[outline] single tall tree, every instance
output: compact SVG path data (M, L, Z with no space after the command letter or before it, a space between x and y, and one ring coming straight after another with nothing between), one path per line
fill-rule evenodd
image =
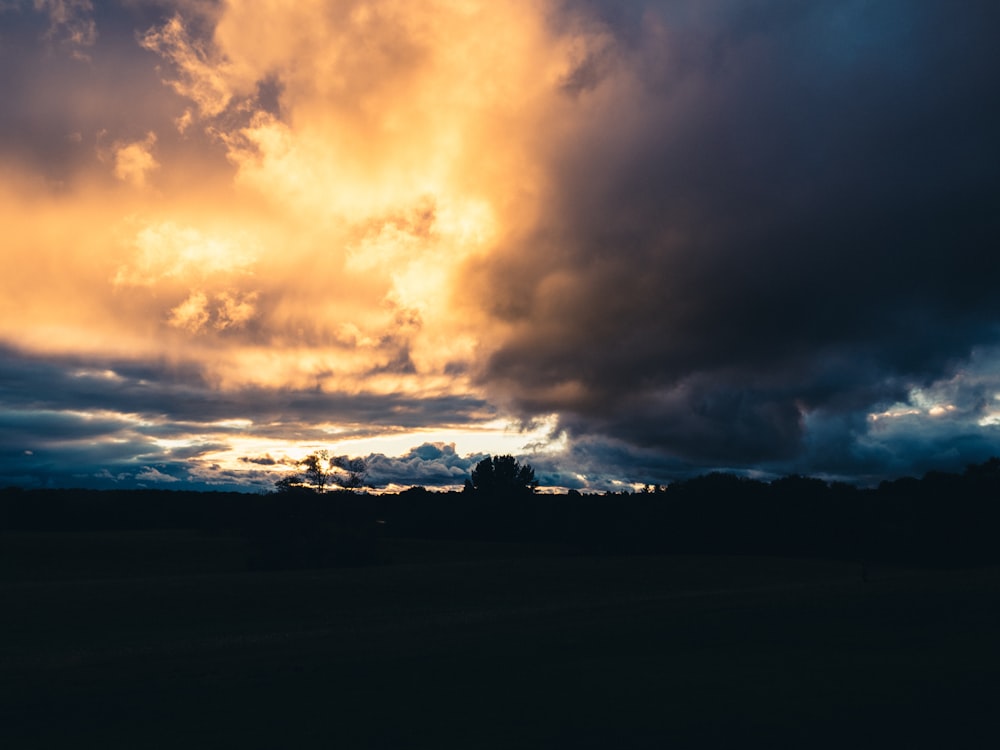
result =
M531 495L538 486L533 467L526 463L522 465L510 454L482 459L472 470L471 477L465 484L465 491L488 497L505 497Z

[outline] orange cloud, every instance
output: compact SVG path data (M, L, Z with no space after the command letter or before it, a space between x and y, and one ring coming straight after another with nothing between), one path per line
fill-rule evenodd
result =
M146 186L147 174L159 168L159 164L151 152L157 140L155 133L150 131L143 140L125 144L119 144L115 149L114 175L120 180L131 183L135 187L141 188Z
M144 357L156 352L196 363L220 386L320 384L333 389L470 390L465 374L492 337L483 333L487 320L457 307L468 259L488 256L537 221L546 195L545 150L550 140L566 134L575 105L564 84L583 63L607 52L611 39L599 25L565 24L557 30L547 3L407 2L233 2L210 10L186 3L175 15L138 36L149 65L161 63L165 96L179 96L176 110L140 139L119 138L60 192L40 185L3 212L11 229L8 259L22 258L19 274L0 282L18 301L17 323L0 330L4 339L44 350L96 351L108 348ZM24 172L0 177L0 190L24 196L23 185L35 179ZM212 149L226 161L204 159ZM274 91L270 106L261 92Z

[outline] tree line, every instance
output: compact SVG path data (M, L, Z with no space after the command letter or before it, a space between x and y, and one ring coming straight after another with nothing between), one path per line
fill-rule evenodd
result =
M303 567L377 562L380 538L408 538L553 544L577 554L752 554L908 561L938 565L1000 563L1000 457L970 466L962 473L930 472L923 477L886 481L869 490L795 475L769 482L716 473L637 492L539 494L533 468L509 456L487 457L475 467L461 492L435 492L419 486L398 493L370 494L360 488L364 468L359 463L324 478L306 462L298 480L279 483L275 492L259 495L151 490L57 490L8 488L0 492L0 529L40 531L159 528L199 528L212 533L244 535L251 543L259 567ZM329 457L319 456L321 471L330 471Z

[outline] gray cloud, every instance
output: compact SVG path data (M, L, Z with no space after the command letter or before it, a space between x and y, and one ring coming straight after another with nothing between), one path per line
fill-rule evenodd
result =
M463 457L456 453L454 444L434 443L426 443L413 448L401 457L392 457L379 453L368 455L365 459L367 467L367 481L370 486L377 488L383 488L389 485L410 486L418 485L429 486L461 486L477 462L483 458L485 454L471 454Z
M475 464L487 456L481 452L459 456L454 443L426 442L412 448L400 456L389 456L382 453L371 453L366 456L331 456L332 464L347 470L353 470L362 461L364 468L364 482L366 486L375 489L398 488L416 486L461 488ZM295 463L289 459L278 460L268 455L260 457L241 457L242 462L267 466ZM270 475L270 482L274 481L276 475Z
M230 447L224 439L246 435L283 440L329 441L330 435L316 423L333 422L343 425L340 439L383 433L387 429L405 429L443 423L458 425L477 422L495 412L482 401L459 396L421 397L254 389L219 394L192 367L120 361L85 361L76 357L43 357L0 348L0 484L103 486L116 476L115 485L134 486L146 467L183 479L192 486L258 488L271 488L275 476L266 471L237 472L205 469L201 456ZM375 458L373 476L404 483L452 481L465 459L440 457L433 469L414 453L411 479L404 478L405 466L392 467L392 460ZM242 462L265 467L281 461L268 457L242 457ZM158 440L182 441L173 447L164 447Z
M268 454L261 456L244 456L239 458L240 461L247 463L265 466L271 466L276 465L280 462Z
M176 363L171 364L28 355L9 348L0 348L0 402L18 412L76 410L139 415L152 421L135 429L162 436L183 433L216 422L250 417L259 424L259 434L292 439L307 439L328 434L313 427L317 421L335 421L350 425L370 425L374 431L384 427L411 428L443 423L458 425L475 422L494 414L494 409L480 399L464 396L413 397L402 394L329 393L321 390L289 390L253 388L220 393L204 380L200 369ZM238 427L220 425L218 431L240 431ZM90 419L82 424L96 424Z

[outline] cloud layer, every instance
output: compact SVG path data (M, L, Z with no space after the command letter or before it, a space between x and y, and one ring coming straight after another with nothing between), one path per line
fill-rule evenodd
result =
M661 481L712 468L861 478L961 465L1000 451L996 368L1000 303L993 289L997 266L1000 63L991 31L1000 19L995 3L885 0L619 3L521 0L507 3L366 1L101 3L80 1L0 3L0 92L11 105L0 111L0 219L5 227L0 280L0 341L7 361L0 397L5 475L22 482L60 471L40 457L62 445L75 468L62 474L153 482L165 477L252 485L332 436L413 434L412 442L392 456L367 450L388 483L449 483L482 448L430 456L420 430L483 430L500 419L551 424L553 442L531 455L554 484L611 488L616 481Z

